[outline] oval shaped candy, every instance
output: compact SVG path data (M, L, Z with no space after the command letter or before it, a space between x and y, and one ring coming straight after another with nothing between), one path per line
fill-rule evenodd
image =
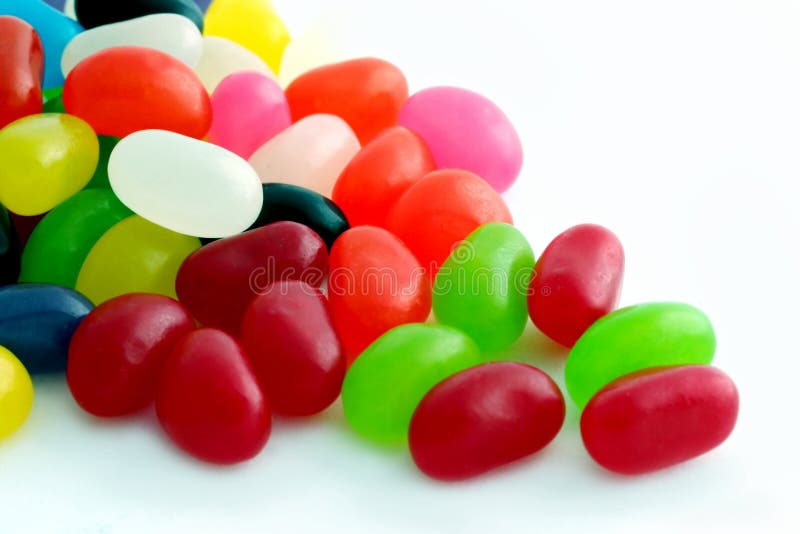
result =
M697 364L708 364L713 359L716 343L713 327L703 312L687 304L661 302L635 305L617 310L596 321L575 344L567 359L565 369L565 382L570 395L579 408L583 408L586 404L600 389L621 376L647 368L672 365Z
M472 337L483 351L495 351L507 348L522 334L528 319L526 302L527 292L534 266L534 255L525 237L514 227L504 223L489 223L478 228L454 249L436 276L433 291L433 310L437 321L460 329Z
M43 105L42 94L42 81L44 65L44 52L40 39L32 26L19 18L8 16L0 16L0 72L4 73L0 79L0 129L12 122L25 116L41 113Z
M62 95L63 91L63 87L56 87L43 91L42 97L44 101L42 109L42 113L66 113L66 112L63 106L63 100Z
M25 422L32 408L34 392L32 383L29 375L25 368L12 352L4 347L0 346L0 400L0 440L14 433Z
M16 283L20 274L20 241L14 223L5 208L0 203L0 286Z
M345 416L350 426L361 435L375 441L387 443L404 443L407 438L410 420L418 404L431 388L449 376L482 362L479 350L469 337L457 330L443 325L427 324L408 324L392 329L377 340L352 364L345 378L342 391L342 398Z
M346 369L345 357L332 325L325 297L320 290L301 281L279 281L272 284L249 304L243 320L240 339L274 412L292 416L312 415L325 409L339 396Z
M584 445L594 460L606 469L623 474L641 474L680 463L707 452L724 442L733 430L737 418L739 401L737 389L732 380L722 371L709 366L694 365L674 368L659 368L623 377L609 385L592 398L583 411L580 423Z
M37 225L28 240L22 254L21 282L48 283L73 288L76 284L81 267L92 248L105 232L122 220L132 215L131 211L123 205L111 191L106 189L89 189L78 193L53 209Z
M175 279L179 268L187 256L200 247L200 241L196 238L176 233L134 215L123 220L109 229L92 248L81 267L75 288L97 304L126 293L151 293L164 295L175 298Z
M72 39L65 49L61 59L61 68L65 77L79 63L93 54L109 48L123 46L135 46L155 49L165 53L181 61L191 68L199 61L202 50L202 37L196 25L186 17L176 14L164 13L151 15L97 27L84 32Z
M429 150L420 137L405 128L397 126L388 129L362 148L349 163L337 180L333 188L332 197L345 213L352 226L367 225L385 227L388 212L396 201L413 185L436 168Z
M416 464L427 476L446 481L467 479L528 456L542 449L555 438L563 424L565 416L565 403L560 390L549 376L537 368L514 362L494 362L480 365L462 371L444 380L428 392L415 411L409 427L409 448Z
M207 133L211 122L211 109L209 97L202 83L191 69L179 60L158 50L131 46L104 49L90 56L80 63L70 72L64 85L63 100L66 111L84 119L100 134L117 137L124 137L139 130L154 129L167 130L200 139Z
M343 120L333 115L319 114L304 118L275 136L255 151L248 161L254 167L263 183L279 182L305 187L330 198L335 181L342 171L359 150L360 146L355 134Z
M201 57L194 70L197 75L202 82L209 94L213 93L220 82L229 75L244 71L254 71L268 77L274 78L274 74L264 61L251 51L228 39L221 37L206 36L203 37Z
M185 336L176 344L164 365L156 396L156 412L161 426L173 442L183 450L203 461L220 464L232 464L252 458L262 450L268 439L271 428L271 414L269 405L259 386L242 348L234 338L220 331L212 329L200 329Z
M345 120L357 135L361 144L366 144L386 129L396 124L401 108L408 97L408 85L404 75L396 66L384 60L373 58L358 58L316 68L297 77L286 89L286 96L295 122L312 114L324 113L336 115Z
M71 339L67 367L67 383L76 402L86 411L96 416L109 417L128 415L143 409L153 401L161 370L168 354L180 339L195 329L194 321L188 311L181 304L165 296L140 293L131 293L114 298L93 309L80 324Z
M85 28L89 29L159 13L171 13L184 16L193 22L199 30L203 31L203 13L193 0L127 0L123 1L93 0L75 0L74 7L78 20Z
M285 87L302 74L315 68L337 62L342 59L342 53L340 49L340 41L344 41L345 28L330 19L330 12L325 12L317 15L310 25L305 27L302 33L292 36L282 55L278 76L280 84ZM340 14L345 16L343 9Z
M68 348L71 337L80 322L92 309L92 304L82 295L72 290L58 286L34 284L18 284L0 288L0 344L14 353L31 374L51 372L63 372L66 368Z
M531 319L540 331L555 341L571 348L580 337L596 320L612 311L618 303L624 271L624 250L616 235L599 225L585 224L573 227L560 234L547 247L537 262L528 297L528 308Z
M90 180L95 170L99 155L98 140L91 127L79 118L61 114L31 115L20 119L0 130L0 151L4 156L0 171L0 200L9 210L21 215L37 215L48 211L82 189Z
M482 177L498 192L506 191L517 178L521 170L523 158L522 146L517 133L510 121L500 108L483 96L467 90L451 87L435 87L420 91L409 98L400 112L398 123L416 132L424 139L430 149L439 168L456 168L470 171Z
M204 237L224 237L244 231L255 221L262 207L261 181L247 162L229 151L211 144L168 131L147 130L132 134L120 141L113 150L108 164L110 185L122 202L139 215L166 228L183 234Z

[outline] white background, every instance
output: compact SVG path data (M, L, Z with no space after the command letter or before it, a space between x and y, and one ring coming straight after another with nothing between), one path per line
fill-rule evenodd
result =
M37 381L33 415L19 433L0 445L0 532L290 532L405 533L442 532L566 532L735 531L798 531L798 348L798 181L800 177L800 2L772 0L490 1L407 0L403 2L276 0L293 30L322 17L340 33L341 49L351 54L383 56L405 69L413 91L434 84L457 84L486 94L503 107L519 129L527 155L522 177L506 198L538 255L554 236L575 223L596 222L614 229L626 247L627 265L623 305L650 300L684 300L705 309L717 328L718 350L715 362L739 383L741 398L740 422L730 440L712 453L673 469L637 478L617 478L594 465L581 446L573 405L561 434L545 451L514 467L459 486L433 483L418 473L404 450L377 449L353 436L343 424L339 405L312 421L275 421L271 442L257 459L235 468L209 468L176 451L160 433L151 415L114 423L99 422L79 412L60 377ZM529 332L511 355L543 367L561 381L564 353Z

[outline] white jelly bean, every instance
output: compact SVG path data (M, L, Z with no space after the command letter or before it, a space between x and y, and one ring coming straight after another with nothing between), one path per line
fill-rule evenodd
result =
M238 44L225 38L212 36L203 36L202 52L199 62L195 68L196 73L203 83L209 93L212 93L222 79L233 73L244 71L256 71L275 79L275 74L259 56Z

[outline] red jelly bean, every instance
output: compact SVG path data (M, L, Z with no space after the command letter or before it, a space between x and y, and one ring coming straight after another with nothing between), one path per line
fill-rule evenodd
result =
M498 222L513 223L510 212L501 197L491 186L478 176L467 171L449 169L431 172L414 185L396 202L389 215L388 228L403 241L429 271L432 278L458 243L463 240L475 229L488 222Z
M331 271L328 287L330 307L335 327L350 362L354 360L366 347L388 330L405 323L424 322L430 313L431 305L431 286L424 269L409 250L394 236L385 229L368 226L360 226L344 232L335 243L331 251L330 261Z
M524 364L511 362L495 362L472 367L446 379L433 388L421 401L412 418L409 431L409 446L415 463L427 476L442 480L457 480L473 477L537 452L555 438L565 419L565 406L562 394L550 377L538 369Z
M154 49L127 46L110 48L92 55L80 63L69 73L64 86L63 100L66 111L85 120L100 134L117 137L124 137L136 131L148 129L168 130L195 138L202 138L209 130L212 116L209 96L196 74L185 64L172 56Z
M0 16L0 128L24 116L41 113L43 108L42 91L41 83L43 78L44 56L42 44L34 28L26 22L18 18L10 16Z
M401 107L408 97L408 86L404 75L397 67L383 60L372 58L361 58L316 68L296 78L285 90L294 122L315 113L326 113L340 116L353 129L363 146L385 129L396 124Z
M328 257L325 243L313 230L299 223L282 221L208 244L188 256L179 270L176 280L176 292L181 302L185 304L197 320L204 325L222 329L233 335L239 334L242 319L247 307L254 297L276 280L300 279L315 286L321 285L328 270Z
M370 225L385 227L387 214L392 206L406 190L436 168L432 155L422 139L418 135L403 127L397 126L387 130L361 149L348 165L337 180L333 190L332 199L345 213L351 226Z
M623 377L604 388L588 403L583 412L580 425L585 447L596 462L607 469L624 474L640 474L667 467L691 459L720 445L732 432L737 418L739 401L736 387L730 378L720 370L707 366L686 366L671 368L656 368Z
M536 264L528 299L529 314L533 322L545 335L564 346L572 347L578 339L596 320L612 311L618 303L624 271L624 250L618 238L610 231L598 225L585 224L570 228L555 238L544 251Z
M267 400L259 386L244 352L235 339L221 331L213 329L201 329L187 335L174 347L164 366L156 398L156 408L158 419L168 436L182 449L198 458L212 463L229 464L250 459L260 452L268 440L271 428L271 415Z
M131 414L148 406L153 400L163 362L179 339L195 329L195 324L188 311L178 302L165 296L150 294L126 294L105 302L90 312L77 328L70 342L67 369L67 382L74 398L83 409L96 416L110 417Z
M279 281L266 288L263 295L256 297L249 306L242 325L241 342L275 413L300 416L318 413L330 405L340 394L346 368L344 354L334 331L327 307L327 301L320 290L301 281Z

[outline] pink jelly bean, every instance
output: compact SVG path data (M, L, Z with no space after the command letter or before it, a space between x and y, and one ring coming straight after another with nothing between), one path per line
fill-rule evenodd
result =
M523 156L521 142L511 122L500 108L483 96L468 90L452 87L435 87L420 91L409 98L400 111L399 124L418 133L426 142L439 168L456 168L470 171L482 177L498 192L506 191L517 178L521 169Z
M253 154L255 150L291 124L291 114L284 92L276 81L257 71L244 71L229 75L221 81L212 94L211 101L213 116L212 124L207 136L208 141L223 147L246 159Z

